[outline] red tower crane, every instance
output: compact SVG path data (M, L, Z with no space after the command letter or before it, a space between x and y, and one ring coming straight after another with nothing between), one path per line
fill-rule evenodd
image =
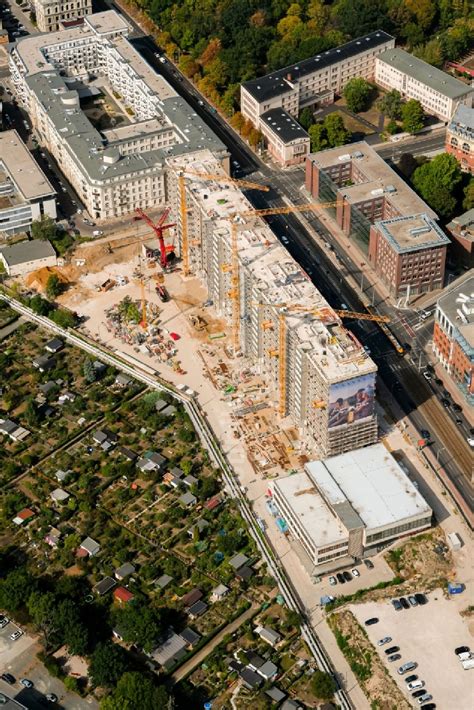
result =
M164 224L170 212L170 208L165 209L159 218L156 225L151 219L141 208L136 208L135 211L137 215L134 219L138 220L142 219L152 228L158 238L160 250L160 263L163 269L166 269L168 265L168 257L167 252L173 250L173 246L166 247L164 240L164 231L177 225L173 223Z

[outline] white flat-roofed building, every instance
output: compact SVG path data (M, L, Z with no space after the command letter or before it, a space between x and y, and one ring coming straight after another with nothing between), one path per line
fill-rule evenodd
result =
M305 464L305 472L272 481L271 488L275 504L292 534L299 540L315 566L322 571L328 571L351 563L402 536L423 530L431 525L432 510L393 457L381 443L366 448L353 451L321 461L315 461Z
M40 218L43 214L56 218L56 192L39 166L24 144L16 130L0 131L0 231L9 236L30 230L31 222Z
M373 443L377 440L377 419L374 411L376 366L352 333L348 331L305 273L281 244L267 224L257 216L244 216L253 207L243 193L234 185L192 177L186 185L187 222L190 270L201 278L218 313L231 322L234 308L229 293L233 288L231 268L232 258L231 222L237 225L237 251L239 263L239 338L242 353L257 363L282 415L290 415L310 443L316 455L329 456ZM186 168L201 174L217 175L224 170L207 150L198 155L168 159L169 170L177 175ZM178 241L181 249L182 231L178 200L179 190L177 185L169 192L175 199L174 211L177 216ZM280 376L280 330L284 344L284 377ZM301 309L298 313L290 310L295 304ZM315 310L320 312L319 318L312 315Z
M282 108L296 118L303 107L316 106L331 103L335 94L340 93L349 80L356 77L373 78L375 73L375 59L377 55L390 47L394 47L395 41L393 37L381 30L377 30L366 35L350 41L343 45L323 52L310 58L241 84L241 110L244 116L250 120L256 128L261 128L260 115L271 109Z
M276 162L284 166L288 166L300 163L305 161L306 157L310 152L310 138L308 133L302 127L289 113L282 109L270 109L261 116L259 127L266 140L267 145L267 149Z
M418 100L426 112L436 116L445 122L449 121L460 104L465 104L468 108L472 106L474 91L469 85L399 48L392 47L377 55L375 66L375 82L386 90L397 90L403 98Z
M15 276L22 275L41 268L55 266L57 262L56 252L49 241L35 240L18 242L9 246L0 247L0 260L4 265L6 273L10 276Z
M135 207L158 208L168 201L166 157L209 148L225 162L228 170L228 154L224 145L166 80L149 65L127 39L130 28L122 16L112 10L85 16L83 23L63 30L23 38L17 41L10 54L11 76L21 104L28 111L40 143L49 149L93 218L99 222L133 213ZM122 124L101 132L95 127L81 107L81 100L96 95L98 86L108 93L110 103L116 102Z

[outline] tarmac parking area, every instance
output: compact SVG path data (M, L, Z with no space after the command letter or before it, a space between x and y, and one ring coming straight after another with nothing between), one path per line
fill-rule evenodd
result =
M404 662L415 661L419 666L412 672L425 682L425 688L433 697L437 710L472 710L473 704L474 670L465 670L454 652L455 647L465 645L474 650L474 639L468 628L468 624L459 614L454 602L445 598L441 590L436 590L428 595L429 604L399 611L395 610L390 601L370 602L349 607L365 630L369 638L384 661L388 670L408 699L410 695L407 691L404 676L397 674L397 670ZM390 646L399 646L402 659L393 663L387 662L384 650ZM387 636L393 638L391 643L381 647L377 646L377 640ZM372 617L378 617L379 623L366 627L363 622ZM419 708L417 699L413 698L413 707Z

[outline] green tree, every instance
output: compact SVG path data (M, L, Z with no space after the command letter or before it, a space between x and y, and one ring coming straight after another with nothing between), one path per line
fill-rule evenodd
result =
M96 381L97 377L97 372L95 368L91 359L87 358L83 364L83 375L87 383L91 384Z
M19 568L10 572L7 576L0 580L0 608L14 613L24 606L30 595L36 587L36 581L28 572L25 568Z
M413 173L419 165L419 164L415 157L410 153L402 153L397 166L399 170L406 179L410 180Z
M77 318L72 312L62 308L58 308L51 313L50 318L60 327L65 329L70 328L74 328L77 323Z
M413 134L421 130L424 124L424 113L420 101L413 99L411 99L402 106L402 122L403 130L409 133Z
M42 215L40 219L33 221L31 225L31 235L34 239L45 240L52 240L56 235L56 227L55 223L52 218L46 215Z
M442 217L451 217L456 207L455 191L462 179L460 167L455 157L446 153L442 153L430 161L418 167L414 172L412 178L414 187L428 204Z
M26 422L31 428L35 428L39 426L40 422L40 417L38 413L38 409L36 404L33 398L29 398L27 404L24 415Z
M311 688L316 698L320 700L331 700L337 688L334 678L329 674L317 669L314 673L311 679Z
M169 699L168 694L163 686L157 687L152 680L142 673L134 672L125 672L118 681L117 685L113 692L100 703L100 710L138 710L154 710L167 708Z
M52 274L47 278L46 289L46 294L49 299L54 300L63 290L64 286L62 282L56 274Z
M464 190L464 194L463 207L466 211L472 209L474 206L474 178L471 177L470 181Z
M308 132L310 137L311 145L311 152L317 152L323 150L328 147L327 133L325 127L322 123L317 123L309 127Z
M68 647L71 654L84 656L88 648L88 632L81 619L79 611L75 602L70 599L64 599L56 605L54 616L54 622L62 640Z
M39 295L35 295L30 299L29 305L34 312L39 315L44 316L48 316L52 308L52 304L48 301Z
M350 140L351 136L350 132L345 127L343 119L341 115L337 113L330 113L325 119L324 124L326 131L328 146L333 147L340 146L345 144Z
M123 648L110 642L106 642L98 645L92 654L89 669L89 673L94 686L107 687L114 687L127 669L127 660L126 653Z
M299 118L299 122L306 131L313 125L314 121L314 117L313 110L309 107L305 107L300 113Z
M161 616L158 610L153 609L134 602L133 602L117 610L115 617L116 625L120 626L122 637L128 642L138 644L147 652L151 652L156 647L158 639L164 631Z
M432 65L438 67L442 67L443 63L443 50L439 38L434 38L422 45L418 45L414 48L413 53L415 56Z
M379 100L377 105L380 112L387 115L390 119L395 120L401 117L402 102L400 93L396 90L393 90L389 92Z
M48 646L52 636L57 629L55 624L54 617L57 599L52 592L43 593L38 591L33 591L30 595L27 602L27 607L30 615L36 627L43 635L46 646Z
M343 95L346 101L347 106L350 111L357 113L367 109L374 91L373 87L369 82L362 78L352 78L346 85L343 90Z

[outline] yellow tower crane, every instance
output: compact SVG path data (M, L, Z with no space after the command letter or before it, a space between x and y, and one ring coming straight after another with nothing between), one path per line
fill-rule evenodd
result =
M385 323L389 322L390 318L386 316L367 313L361 313L352 311L327 308L316 309L292 304L279 303L275 304L258 302L253 304L264 307L271 307L282 309L278 315L279 326L278 341L278 349L272 349L268 351L268 354L279 358L279 413L281 417L285 417L286 406L286 319L290 314L312 315L316 318L328 321L333 319L334 313L342 318L348 318ZM322 400L314 400L313 407L320 409L326 409L326 402ZM264 321L260 326L265 330L273 327L272 321Z
M245 180L237 179L227 176L195 171L190 169L184 168L180 173L178 178L181 222L181 243L183 266L183 276L189 276L189 250L188 227L187 213L186 190L186 179L192 177L204 180L215 181L219 183L227 183L234 184L244 189L253 189L267 192L271 189L267 186Z

